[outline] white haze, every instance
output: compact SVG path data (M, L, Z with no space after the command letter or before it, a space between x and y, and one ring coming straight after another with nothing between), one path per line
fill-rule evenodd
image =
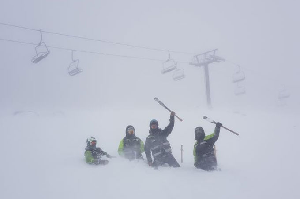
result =
M30 61L35 54L34 46L3 41L5 39L38 44L40 40L40 32L0 25L0 147L2 154L0 174L0 198L84 198L88 197L115 198L257 198L299 198L297 187L299 183L299 147L297 142L299 137L300 90L298 54L300 29L299 2L290 0L286 1L239 1L235 0L227 1L114 1L94 0L78 1L12 0L8 1L0 0L0 23L9 24L46 31L154 48L185 52L200 53L218 48L217 54L227 61L210 65L212 109L206 109L204 69L187 64L192 60L192 54L171 53L171 57L180 62L178 67L184 69L186 78L180 81L173 81L172 74L161 74L162 63L157 61L75 52L73 57L80 60L79 66L84 72L74 77L68 76L67 69L71 61L71 51L49 48L50 54L36 65ZM176 158L180 162L180 144L184 145L184 162L180 169L164 168L155 171L141 162L130 162L117 158L111 160L109 165L102 167L87 166L83 158L85 140L89 135L98 138L100 146L112 155L117 155L117 147L125 132L125 127L130 124L136 127L137 134L143 141L147 137L150 119L157 118L162 128L168 124L169 113L153 101L156 96L185 120L176 122L174 130L169 138ZM194 141L194 127L203 126L207 133L213 131L214 126L201 119L204 114L241 133L240 138L223 129L217 143L218 159L222 171L210 173L194 169L192 152ZM47 45L77 50L163 60L168 58L168 51L157 51L85 40L44 33L43 40ZM238 70L237 63L246 76L246 80L241 83L246 89L245 95L235 97L232 76ZM292 94L284 103L278 100L278 93L283 87ZM16 111L26 112L13 116Z

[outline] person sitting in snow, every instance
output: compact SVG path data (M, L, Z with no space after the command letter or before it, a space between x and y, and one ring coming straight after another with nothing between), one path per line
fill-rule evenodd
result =
M142 140L135 135L135 128L132 126L130 125L126 127L126 135L120 142L118 150L119 155L125 158L130 160L139 159L143 159L142 153L144 152L144 144Z
M111 156L100 148L98 147L96 147L97 141L94 137L91 137L87 139L86 142L87 145L85 149L85 157L86 163L90 164L99 165L105 165L109 163L109 161L107 160L102 160L101 158L102 156L106 156L108 158L112 158L112 156Z
M195 161L194 166L199 169L202 169L208 171L216 170L217 168L217 161L215 153L214 146L215 143L218 139L220 131L221 126L223 125L220 123L216 123L216 126L214 130L214 133L209 135L205 136L205 133L202 127L196 127L195 130L195 138L196 142L194 146L194 150L193 152L195 159Z
M170 166L175 167L180 167L179 163L177 162L172 153L171 147L169 142L167 139L168 135L169 136L173 129L174 125L174 120L175 112L171 112L169 125L163 130L161 130L158 126L158 121L154 119L150 121L150 126L149 135L146 139L145 144L145 152L148 162L149 166L153 166L155 167L160 166L166 163ZM151 152L154 159L152 163L152 161Z

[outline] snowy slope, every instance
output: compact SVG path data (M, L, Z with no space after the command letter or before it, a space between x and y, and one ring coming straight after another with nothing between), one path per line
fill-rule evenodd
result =
M81 1L12 0L1 1L0 12L0 111L0 149L1 153L0 176L0 199L84 199L88 198L107 199L148 199L198 198L206 199L300 199L300 194L298 189L300 176L299 168L300 94L298 52L300 42L299 38L299 1L236 1L135 1L111 1L99 0ZM176 121L174 129L169 138L175 158L180 162L180 145L184 145L184 163L177 169L165 167L155 171L142 162L130 162L118 157L117 150L120 140L124 137L127 124L136 127L136 135L144 141L148 134L150 120L156 118L163 129L168 123L169 113L152 100L157 96L185 121ZM205 172L194 168L193 163L194 128L201 125L207 133L212 133L215 126L201 119L204 115L221 122L227 127L241 133L239 137L223 129L216 145L220 172ZM227 61L209 65L210 87L213 110L207 110L205 78L203 68L190 65L192 56L218 48L217 54ZM95 135L101 148L117 158L110 160L109 165L103 167L87 165L84 160L85 139ZM162 64L169 56L178 63L177 67L184 70L186 78L180 81L173 81L172 73L161 74ZM49 46L50 54L38 64L30 62L35 53L35 45L27 45L23 43L39 44L40 40L40 29L44 31L42 40ZM246 88L246 95L236 97L233 90L239 85L231 83L233 76L240 68L247 78L240 85ZM278 89L283 86L292 94L286 101L286 106L278 107ZM79 60L82 73L71 78L67 71L73 58ZM21 113L13 116L14 111L33 110L39 114ZM71 60L72 49L75 55Z
M148 123L153 118L157 118L161 127L167 126L169 114L165 111L137 110L103 110L99 112L67 112L63 115L54 117L45 113L39 117L29 116L2 116L0 121L2 162L0 173L0 198L12 199L21 198L54 198L58 199L65 198L79 199L88 197L99 198L224 198L299 198L298 183L300 175L298 168L299 167L297 138L299 138L299 118L292 115L281 115L273 113L248 112L244 115L224 111L220 112L205 110L198 110L178 113L184 120L181 124L177 119L174 130L169 138L175 158L180 162L180 145L184 144L184 162L179 169L165 167L154 170L150 168L143 162L130 162L118 157L111 160L108 166L93 166L85 164L83 156L85 145L85 139L89 136L95 136L98 140L98 144L109 153L117 156L117 149L119 142L125 134L126 125L131 124L136 127L136 134L144 141L148 133ZM226 126L240 133L240 138L223 129L216 145L218 150L218 159L222 172L205 172L194 168L192 152L194 141L193 128L199 125L203 126L206 132L212 132L215 126L201 119L202 114L222 122Z

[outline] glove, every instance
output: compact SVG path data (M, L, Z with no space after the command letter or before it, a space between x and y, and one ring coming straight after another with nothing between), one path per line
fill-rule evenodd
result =
M220 128L221 126L222 128L222 123L218 123L220 122L216 123L216 127Z
M106 154L107 158L112 158L112 156L108 154Z
M176 113L173 111L171 112L171 116L173 116L174 117Z
M96 148L96 150L95 151L99 153L102 151L101 148Z

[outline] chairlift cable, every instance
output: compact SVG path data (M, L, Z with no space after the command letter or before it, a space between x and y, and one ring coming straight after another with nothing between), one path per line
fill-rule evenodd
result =
M61 33L56 32L46 31L39 29L29 28L27 27L10 24L0 22L0 25L23 29L27 30L36 31L40 31L44 33L56 35L68 37L74 38L81 39L89 41L93 41L106 43L114 45L120 45L135 48L139 48L148 50L159 51L176 53L181 54L195 55L196 53L187 52L179 51L174 51L172 50L155 48L143 46L134 45L125 43L117 42L110 41L106 40L95 39L86 37L72 35Z
M56 49L69 51L73 51L90 54L96 54L108 56L112 56L126 58L138 59L145 60L161 62L165 61L163 60L156 59L150 58L146 58L133 56L121 55L105 53L96 52L92 51L81 50L75 49L66 48L54 46L47 46L50 48ZM27 45L32 45L36 46L36 43L28 42L19 41L15 40L7 39L0 38L0 41L5 41L9 42L22 44ZM300 88L297 86L292 86L284 84L288 87ZM261 75L261 74L254 71L248 70L250 71ZM189 63L187 62L176 62L179 63ZM278 82L277 80L273 79L274 81Z
M112 56L126 58L138 59L145 60L161 62L164 60L155 59L151 58L139 57L134 56L120 55L115 54L105 53L90 51L75 49L66 48L54 46L47 46L50 48L62 50L71 51L79 52L83 53L92 54L96 54L108 56ZM8 39L6 39L0 38L1 41L4 41L16 43L28 45L32 45L36 46L36 44L35 43L19 41Z
M160 51L185 54L195 55L196 53L187 52L179 51L175 51L164 49L154 48L148 47L129 44L118 42L109 41L85 37L66 34L48 31L45 31L41 29L27 28L29 27L20 26L6 23L0 22L0 25L12 27L22 29L41 32L41 34L44 33L51 34L68 37L86 40L90 41L94 41L112 44L115 45L121 45L134 48L139 48L149 50ZM144 58L131 56L119 55L103 53L95 52L80 50L73 50L76 51L86 53L94 54L98 54L110 56L114 56L128 58L142 59L144 60L159 61L161 62L165 60L162 60L155 59L149 58ZM32 45L37 45L32 43L31 43L12 40L8 40L0 38L0 40L12 42L16 43ZM63 48L59 47L49 46L47 47L54 48L64 50L68 50L70 51L74 49L71 49ZM236 63L226 59L226 62L228 62L234 65L240 66L240 65ZM244 69L257 74L264 75L257 72L243 67ZM189 64L189 62L181 62L177 61L177 63L185 63ZM288 86L290 87L299 88L298 86ZM278 82L278 80L274 79L271 80ZM199 54L197 55L201 55L203 54Z

